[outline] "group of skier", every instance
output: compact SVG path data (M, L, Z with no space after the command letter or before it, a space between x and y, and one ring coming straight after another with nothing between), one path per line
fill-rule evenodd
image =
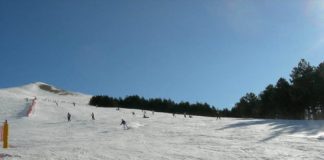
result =
M71 115L68 111L67 116L68 123L70 120L71 122ZM95 117L93 112L92 111L91 116L92 120L95 120Z
M121 119L121 121L120 125L122 125L125 130L130 128L127 126L127 122L123 119ZM68 111L67 116L68 123L70 120L71 122L71 115ZM150 118L146 115L146 111L142 110L143 114L143 118ZM93 111L91 114L91 119L94 120L95 120L95 117ZM216 117L216 119L221 119L220 115L219 111ZM185 119L187 116L186 112L183 114ZM131 112L133 116L135 116L135 112ZM175 114L175 113L172 113L173 117L177 116ZM189 118L192 118L192 115L189 115ZM119 111L119 107L115 110ZM152 115L154 115L154 111L152 111Z
M127 122L123 119L121 119L121 124L119 125L123 125L123 127L125 130L130 128L127 126ZM69 123L71 120L71 115L68 111L67 115L67 119ZM93 112L92 111L91 116L92 120L95 120L95 117Z

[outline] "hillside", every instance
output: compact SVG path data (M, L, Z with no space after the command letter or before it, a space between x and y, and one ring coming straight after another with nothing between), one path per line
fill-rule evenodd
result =
M224 118L218 121L214 118L202 117L184 118L181 114L174 117L170 114L146 112L150 118L142 118L143 114L141 110L122 109L118 111L114 108L98 108L87 105L91 96L64 90L41 82L37 82L20 87L9 88L0 90L0 121L8 119L10 126L10 149L0 149L0 157L7 160L14 159L32 160L36 159L53 160L73 159L112 160L127 160L131 159L138 160L158 160L175 159L192 160L201 159L206 160L227 159L324 159L324 121L294 121L280 120ZM33 97L37 97L35 109L29 117L26 116L27 109ZM126 120L130 129L124 131L120 123L122 118ZM67 122L66 117L67 111L72 114L72 122ZM91 120L90 115L94 111L96 121ZM135 112L135 117L130 113Z

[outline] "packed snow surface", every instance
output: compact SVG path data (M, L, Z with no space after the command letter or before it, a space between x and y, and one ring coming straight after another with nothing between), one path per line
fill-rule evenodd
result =
M121 109L118 111L114 108L98 108L87 105L91 96L78 93L63 91L49 85L39 82L20 87L3 89L0 90L0 121L8 120L10 126L9 149L0 149L0 159L8 160L13 159L33 160L37 159L48 160L72 160L76 159L101 160L188 160L267 159L324 159L324 121L306 121L250 119L223 118L219 121L215 118L194 116L193 118L184 118L183 114L175 117L171 114L146 111L147 118L142 118L144 113L140 110ZM37 96L35 108L29 118L26 113L31 102ZM129 129L125 131L120 124L122 118L126 121ZM69 111L72 115L72 120L68 123L66 116ZM91 120L92 111L95 115L96 120ZM130 113L135 112L135 117Z

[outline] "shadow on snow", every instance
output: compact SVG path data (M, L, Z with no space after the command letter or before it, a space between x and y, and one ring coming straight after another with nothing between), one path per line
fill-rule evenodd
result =
M230 124L226 126L219 129L217 130L222 130L236 128L240 128L259 125L267 125L271 126L271 128L270 132L273 132L268 137L261 140L261 142L264 142L270 140L279 136L283 134L291 134L302 133L306 135L306 136L310 136L318 134L324 131L324 121L322 120L313 121L297 120L278 120L264 119L256 120L250 119L246 119L242 122L238 122L233 124Z

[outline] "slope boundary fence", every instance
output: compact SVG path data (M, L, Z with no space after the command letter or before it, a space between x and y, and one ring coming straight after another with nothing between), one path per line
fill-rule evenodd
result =
M36 98L34 99L33 99L31 104L28 109L27 115L29 118L35 109L36 102Z

